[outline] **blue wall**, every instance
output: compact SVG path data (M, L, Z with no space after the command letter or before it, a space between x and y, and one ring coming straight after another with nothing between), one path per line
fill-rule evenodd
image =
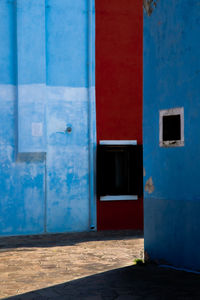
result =
M144 203L145 225L145 249L151 259L163 261L178 266L196 269L200 269L200 241L199 236L200 220L199 216L200 206L200 190L199 179L200 162L198 158L200 154L200 103L199 99L200 91L200 60L199 56L200 42L199 36L200 20L200 6L198 0L173 0L165 1L159 0L150 17L144 11L144 90L144 111L143 115L144 145L144 163L145 173L144 181L146 189ZM185 147L163 148L159 147L159 110L173 108L184 107ZM152 178L152 185L148 178Z
M0 77L0 168L0 235L33 234L48 232L89 231L91 219L96 227L95 204L94 195L90 195L95 187L91 186L93 174L89 174L90 165L93 161L93 150L96 144L95 112L94 41L95 24L94 19L94 1L48 0L1 0L0 5L0 32L3 42L0 46L0 64L1 68ZM69 133L65 131L67 127L73 130Z

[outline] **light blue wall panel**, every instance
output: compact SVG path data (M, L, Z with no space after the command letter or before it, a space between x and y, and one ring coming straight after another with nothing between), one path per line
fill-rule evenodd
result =
M45 83L46 79L46 64L45 41L45 1L41 0L17 0L16 10L17 30L17 43L18 75L18 85L27 84L40 83Z
M0 46L0 66L3 71L0 75L0 115L1 119L0 128L0 191L0 235L33 234L50 232L89 231L91 223L96 225L95 190L92 164L95 160L96 139L95 94L95 49L94 45L95 23L94 1L86 1L22 0L12 1L1 0L0 5L0 32L4 39ZM73 127L71 134L65 131L69 126ZM42 122L42 136L39 129Z
M89 157L88 120L88 100L87 89L81 88L75 88L76 93L72 95L72 99L51 100L48 105L48 139L47 162L47 232L80 231L89 230L89 178L88 174L89 170ZM71 127L72 131L70 133L66 132L66 127Z
M199 38L200 12L199 0L185 1L172 0L168 1L159 1L151 16L144 15L144 111L143 116L144 138L144 161L145 173L144 184L152 176L154 191L150 193L146 191L144 203L145 209L145 249L153 259L163 259L176 265L194 268L200 268L199 259L195 267L194 262L200 250L200 242L196 234L197 228L200 224L198 215L196 210L200 204L199 174L200 162L197 158L200 152L199 130L200 126L200 105L199 99L200 63L199 54L200 42ZM176 148L159 148L159 110L167 109L184 106L185 146ZM194 239L197 243L194 249Z
M0 83L3 84L14 84L16 81L16 22L15 5L15 1L10 0L12 1L0 1L0 25L1 23L0 30L1 43L0 50Z
M1 117L0 122L0 144L3 145L9 145L13 147L15 146L16 138L16 133L17 131L15 127L16 125L15 111L16 109L15 105L16 95L16 87L15 87L11 85L1 85L0 88L0 113Z
M45 104L46 97L45 93L46 73L46 58L45 35L45 1L41 0L17 0L16 10L17 30L17 70L18 92L18 149L19 153L36 152L46 152L46 135Z
M15 124L16 126L15 105L16 100L15 95L15 88L11 86L0 86L0 113L1 117L0 128L0 204L0 235L6 235L27 234L42 233L44 230L44 176L45 170L43 160L37 158L33 156L32 159L23 157L16 158L16 146L15 148L16 133Z
M17 158L17 87L13 85L16 81L17 50L16 32L16 1L0 1L0 33L2 41L0 47L0 111L0 178L0 235L6 235L27 234L42 233L44 230L44 200L45 196L44 191L44 162L37 158L33 157L28 159L22 156Z
M28 85L18 85L18 138L18 152L21 153L46 152L46 90L46 86L43 84L30 84Z
M48 168L48 178L47 193L48 197L47 208L47 232L85 231L89 231L89 206L88 161L88 149L85 147L75 146L67 148L63 147L58 148L51 146L49 149L47 158Z
M95 201L91 187L95 183L90 181L89 167L94 158L93 153L96 141L95 110L95 95L94 91L95 77L94 66L95 68L94 42L95 25L94 18L94 1L91 1L92 7L89 6L89 1L62 1L48 0L46 10L47 61L47 95L48 100L47 111L48 126L47 133L47 232L82 231L89 230L92 222L96 226L96 212ZM71 134L66 132L66 128L71 126L72 130ZM94 169L92 169L91 176L93 176Z
M55 85L77 87L84 87L88 86L88 1L76 0L77 1L65 0L47 0L46 15L46 27L47 49L47 85Z

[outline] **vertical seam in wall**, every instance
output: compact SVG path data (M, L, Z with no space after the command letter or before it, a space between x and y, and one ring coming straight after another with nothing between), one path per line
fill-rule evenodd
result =
M17 38L17 0L15 0L14 3L14 15L15 21L14 19L15 29L15 58L16 62L15 69L15 101L14 105L15 115L15 161L17 160L18 148L18 55Z
M44 162L45 164L45 168L44 177L45 175L44 182L44 233L48 232L47 231L47 157L46 159L47 153L45 153L45 158Z
M45 112L46 132L45 130L46 138L46 150L44 164L45 162L45 168L44 177L45 175L44 182L44 233L47 233L47 93L45 93ZM44 8L45 10L44 15L45 21L44 19L45 39L45 76L45 87L47 87L47 45L46 28L46 12L47 14L46 7L46 0L44 0Z
M91 97L90 93L91 81L91 59L92 61L91 52L91 7L91 0L88 0L88 30L87 28L88 36L88 65L87 63L88 69L88 127L89 147L89 192L89 226L90 230L92 226L92 216L93 212L92 197L92 173L92 159L91 154L92 156L91 147Z
M92 29L93 24L92 20L93 16L93 0L88 0L88 123L89 145L89 224L90 230L96 230L96 222L95 213L96 215L95 207L96 207L95 203L96 199L95 194L95 182L94 173L95 175L94 169L95 165L94 161L95 157L94 148L94 140L93 133L94 128L93 115L94 109L93 104L94 98L93 100L94 95L92 92L92 79L93 71L92 73L93 63L93 27Z

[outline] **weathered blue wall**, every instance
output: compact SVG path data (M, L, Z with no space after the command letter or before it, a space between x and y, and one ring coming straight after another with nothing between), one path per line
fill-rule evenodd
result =
M200 103L199 99L200 91L200 58L199 54L200 44L199 34L200 22L200 6L198 0L173 0L165 1L155 1L157 5L149 15L145 12L144 17L144 109L143 117L144 135L144 161L145 175L144 179L145 187L144 211L145 217L145 249L151 259L163 261L178 266L196 269L200 269L200 243L199 234L200 220L199 216L200 206L200 190L199 179L200 162L198 158L200 154L200 141L199 137L200 121ZM159 110L173 108L176 107L184 107L185 147L163 148L159 147Z
M0 35L3 41L0 46L0 142L0 235L31 234L51 232L85 231L90 229L91 223L96 227L95 201L93 193L94 187L93 173L89 172L90 167L93 162L96 142L95 114L94 41L94 1L48 0L1 0L0 5ZM71 132L66 132L67 127L72 128Z

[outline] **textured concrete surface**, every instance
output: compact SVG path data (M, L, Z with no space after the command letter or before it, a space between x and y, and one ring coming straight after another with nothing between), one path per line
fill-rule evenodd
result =
M1 285L0 294L2 299L29 300L45 300L49 299L62 300L114 300L145 299L155 300L160 299L200 299L200 275L161 268L155 265L133 265L134 258L143 256L143 239L141 234L129 231L124 232L105 232L81 234L55 235L24 237L0 238L0 277Z

